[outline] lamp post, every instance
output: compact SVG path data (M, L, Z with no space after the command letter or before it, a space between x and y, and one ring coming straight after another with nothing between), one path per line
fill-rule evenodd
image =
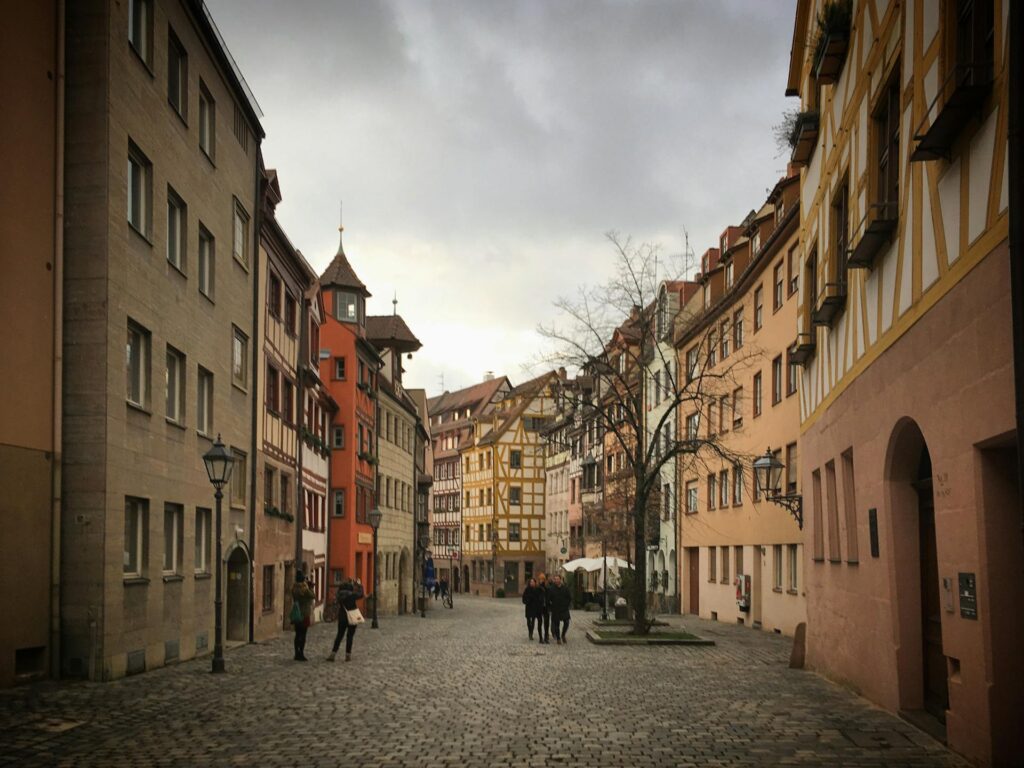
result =
M379 563L378 548L378 531L382 516L381 510L375 506L368 514L370 524L373 530L373 563L374 567L373 576L373 606L371 628L375 629L379 628L378 619L378 611L379 580L378 567Z
M608 597L607 588L607 566L606 543L606 539L602 537L603 578L603 592L602 615L602 621L608 621L607 610Z
M596 465L596 460L591 450L581 462L583 473L583 487L589 490L596 484L596 476L594 483L591 483L589 476ZM581 557L586 557L585 545L586 513L586 506L581 503L581 524L580 541Z
M782 472L786 466L776 458L769 447L764 455L757 458L753 463L756 489L763 494L766 500L786 508L796 520L801 531L803 525L802 502L802 494L780 494L780 484Z
M496 564L496 558L498 538L498 532L496 526L492 531L491 537L492 539L492 558L491 581L491 595L493 599L495 596L495 583L497 571Z
M421 569L421 601L420 608L421 618L425 618L426 594L426 568L428 548L430 541L429 534L425 533L420 534L419 541L422 562Z
M219 433L215 442L208 452L204 454L203 459L209 479L215 490L216 561L215 570L215 596L214 600L215 618L215 641L211 673L225 673L225 663L223 653L222 596L222 525L221 521L222 509L223 487L229 482L233 465L234 458L221 441L221 437Z

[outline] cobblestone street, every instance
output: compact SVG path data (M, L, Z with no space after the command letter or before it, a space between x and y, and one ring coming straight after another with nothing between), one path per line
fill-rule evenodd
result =
M210 676L208 659L187 662L112 683L47 683L0 692L0 765L133 766L253 765L494 766L655 766L734 765L956 766L966 764L909 725L811 673L787 669L790 640L737 627L687 618L684 627L717 642L716 647L595 647L583 637L593 615L575 612L567 646L529 644L519 602L457 596L454 611L441 610L436 603L425 620L417 617L384 618L378 631L362 628L356 633L353 663L325 663L333 629L322 625L311 629L307 664L292 663L290 634L265 644L239 647L227 653L228 675Z

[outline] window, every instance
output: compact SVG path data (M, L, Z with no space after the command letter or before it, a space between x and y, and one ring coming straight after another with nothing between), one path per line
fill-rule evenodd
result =
M691 480L686 483L686 512L689 514L693 514L698 512L698 489L696 480Z
M817 305L817 300L819 288L818 281L818 272L817 253L815 248L812 248L805 264L805 272L806 276L805 283L807 290L807 306L812 313Z
M129 320L127 327L126 366L126 395L129 402L139 407L147 408L149 400L150 353L150 333L144 328Z
M812 556L815 561L824 561L824 540L822 523L821 500L821 485L820 470L816 469L812 473L812 504L811 508L812 518L813 546Z
M166 252L167 260L180 272L185 272L185 244L187 240L186 216L187 208L185 204L169 185L167 191L167 241Z
M517 542L521 541L521 523L509 522L508 540L511 542Z
M181 554L183 535L183 508L180 504L164 503L164 550L162 571L165 575L181 573Z
M275 318L280 319L282 315L282 304L281 300L282 286L281 280L275 273L271 271L269 276L268 285L268 296L267 303L270 314Z
M346 509L346 497L344 489L334 489L332 493L333 516L338 517L344 517Z
M798 465L797 442L787 444L785 451L786 479L785 477L785 493L794 495L797 491Z
M721 357L723 361L729 356L730 350L730 342L729 325L728 321L722 322L720 335L721 341Z
M334 379L339 380L345 380L346 376L346 361L345 357L334 357Z
M737 578L744 573L744 550L742 546L734 546L734 560L735 574Z
M832 275L834 282L845 286L847 279L847 269L849 238L849 211L848 207L849 189L849 181L845 179L840 186L832 205L833 268Z
M708 437L709 439L715 436L716 432L715 409L715 403L713 398L708 407Z
M509 498L511 506L517 506L521 505L521 488L518 486L511 486L509 490Z
M199 85L199 146L205 155L212 160L214 156L216 129L216 107L215 102L201 79Z
M210 572L211 552L212 513L210 509L197 507L195 517L194 560L194 572L198 574L206 574Z
M782 592L783 572L783 550L782 545L773 545L773 590L777 592Z
M789 573L788 576L788 590L795 594L798 590L797 576L798 572L798 546L795 544L787 544Z
M247 374L248 364L247 359L248 355L247 350L248 340L246 335L236 327L233 327L232 346L232 382L237 386L243 389L247 388Z
M335 318L342 322L357 322L358 318L358 299L355 293L340 291L335 291L334 300Z
M215 258L214 237L200 224L199 229L198 258L198 271L199 291L212 300L214 294Z
M709 331L707 338L708 340L708 367L714 367L717 361L717 341L715 331Z
M789 251L787 255L787 270L788 296L792 296L797 291L798 283L797 251L797 246L793 246Z
M266 400L266 406L269 411L280 416L280 373L273 366L268 364L267 371ZM361 451L364 448L360 446Z
M842 453L843 477L843 504L845 516L847 539L847 563L859 563L859 550L857 534L857 513L856 508L853 454L852 447Z
M145 238L149 240L151 229L152 181L152 166L149 160L133 142L129 141L128 158L127 211L127 218L130 225Z
M876 147L875 177L875 201L880 218L896 221L898 217L899 185L900 97L900 80L899 75L902 70L897 63L881 96L879 105L874 115L874 127Z
M720 583L724 584L728 584L730 580L730 548L727 546L721 546L721 564Z
M233 466L230 481L230 505L233 507L245 507L247 498L246 492L248 479L246 468L247 464L247 457L245 453L237 450L232 450L233 458Z
M248 152L248 144L249 132L245 115L238 103L234 102L233 129L234 134L240 146L247 155Z
M725 267L725 287L727 290L732 287L734 280L734 262L730 259Z
M129 577L140 577L145 573L147 564L148 530L148 500L132 497L126 497L125 504L124 539L123 574Z
M754 332L759 331L763 324L763 285L755 289L754 298Z
M345 447L345 430L343 425L341 426L336 426L332 428L332 447L341 449Z
M284 514L288 514L292 508L291 499L290 476L282 472L280 475L280 511Z
M168 34L168 101L175 110L184 120L187 116L187 84L188 80L187 73L187 53L174 33L171 29Z
M213 374L200 366L198 370L197 403L197 429L199 433L209 436L213 434Z
M730 502L729 470L720 470L718 483L719 495L719 506L722 510L729 506Z
M151 0L129 0L128 7L128 31L129 41L133 49L148 66L151 64L152 44L152 15Z
M273 612L274 607L274 596L275 566L273 564L263 566L262 573L262 612L267 613Z
M742 466L736 463L733 468L733 497L732 502L734 506L738 506L742 505L743 491L743 480L744 476Z
M755 418L760 416L762 412L762 375L759 370L753 377L752 397L753 401L753 415Z
M775 265L773 272L773 311L777 312L783 306L784 300L784 288L783 269L784 263L781 261Z
M517 450L512 450L510 454L510 467L514 469L521 469L521 451Z
M717 499L717 478L715 474L710 474L707 478L707 506L710 511L716 509Z
M294 402L294 384L287 378L282 376L282 389L281 412L284 422L290 425L295 423Z
M693 441L699 439L699 430L700 414L699 412L690 414L686 417L686 439Z
M166 394L165 398L166 412L166 419L180 424L184 421L185 405L185 356L179 351L168 345L166 351Z
M686 383L689 384L695 379L698 374L698 362L699 348L695 347L688 350L686 354Z
M743 314L742 309L734 313L733 322L733 331L734 349L737 351L741 349L744 341L743 334Z
M733 429L739 429L742 425L743 418L742 405L742 400L743 392L742 387L738 387L733 392L732 402L733 416Z
M782 400L782 356L777 356L772 362L772 406L777 405Z
M295 299L290 293L286 292L284 311L285 309L284 319L286 331L293 337L297 335L297 303Z
M787 366L786 395L788 397L796 393L798 376L799 375L798 366L794 363L790 362Z
M707 548L708 556L708 582L716 582L717 578L716 558L717 552L717 548L713 546Z
M234 200L233 217L233 256L239 263L247 269L249 268L249 249L248 245L249 231L249 216L238 200Z

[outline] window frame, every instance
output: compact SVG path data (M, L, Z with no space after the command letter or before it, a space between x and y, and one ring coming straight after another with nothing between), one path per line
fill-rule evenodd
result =
M127 580L144 578L148 568L148 522L149 500L141 497L125 496L125 511L123 531L124 556L123 567L123 578ZM131 516L133 527L131 541L129 543L129 520Z
M215 284L215 238L200 221L198 228L197 263L198 289L201 294L212 302L214 298Z
M163 577L174 576L180 576L182 571L183 523L184 509L183 505L172 502L164 502L164 509L163 542L164 548L162 566L162 573ZM168 537L168 524L169 520L171 524L171 535Z
M244 392L248 390L248 335L232 323L232 349L231 353L232 377L232 384ZM238 354L240 351L240 360Z
M165 254L168 263L182 275L186 275L187 255L187 240L188 236L187 217L188 206L176 192L171 185L167 185L167 225Z
M196 428L198 433L211 438L213 434L214 382L214 374L202 366L198 366L197 377L197 397Z
M126 181L127 205L127 220L130 228L151 244L152 230L152 202L153 198L152 185L153 174L151 161L135 142L129 139L128 158L128 173Z
M128 40L130 49L136 54L152 75L153 27L153 13L152 0L128 0Z
M212 513L211 508L195 507L195 526L193 556L193 574L198 575L209 575L211 563Z
M188 107L188 53L170 25L168 31L167 58L167 102L182 121L187 125Z
M186 397L186 370L187 362L185 354L167 343L165 353L166 372L165 381L165 417L167 421L181 426L185 425ZM171 410L172 398L171 382L173 377L175 390L173 399L174 411ZM172 378L171 363L173 359L175 371Z
M203 81L200 77L199 82L198 121L198 145L201 151L210 161L214 162L216 147L216 101Z
M127 322L126 361L126 401L132 406L148 411L151 399L151 333L142 325L129 318ZM132 351L132 333L138 339L136 355ZM137 399L133 397L135 388L139 391ZM133 365L133 358L137 358L137 362Z
M241 202L237 198L233 198L232 239L232 255L234 260L248 272L250 266L249 243L249 226L251 219Z

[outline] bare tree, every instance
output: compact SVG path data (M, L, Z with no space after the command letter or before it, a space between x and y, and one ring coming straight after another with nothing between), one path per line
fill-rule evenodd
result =
M744 458L733 453L706 428L690 432L680 428L683 416L693 413L704 415L724 394L733 392L733 373L742 356L736 355L729 366L713 366L716 347L713 331L704 332L699 353L688 370L678 364L675 346L657 343L678 337L701 318L688 318L680 311L666 323L658 321L658 291L662 280L675 280L692 266L685 257L663 258L657 245L634 245L631 240L609 232L616 268L608 282L592 287L581 287L576 297L559 299L555 305L564 317L555 323L538 329L552 349L543 361L569 368L593 379L592 396L579 398L575 406L583 411L583 418L596 420L604 439L605 456L615 455L607 475L603 517L616 523L606 533L631 533L631 558L635 571L630 602L634 610L634 634L647 634L650 630L646 602L648 541L655 517L650 511L659 507L661 469L671 461L690 469L713 456L737 463ZM651 425L647 424L647 382L653 380L652 369L655 365L667 374L659 382L660 417Z

